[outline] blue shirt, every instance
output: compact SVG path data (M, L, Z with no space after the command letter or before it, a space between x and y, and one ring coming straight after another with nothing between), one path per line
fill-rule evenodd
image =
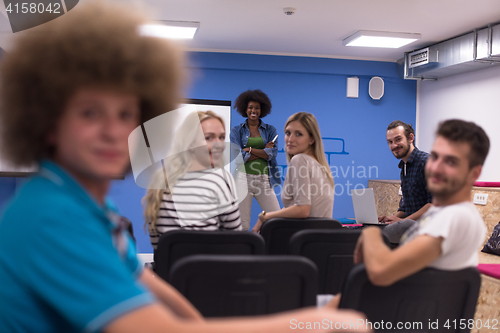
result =
M127 312L152 303L155 299L137 280L142 268L136 257L135 247L128 234L120 225L118 215L107 206L100 205L73 179L53 162L45 162L41 164L40 172L25 184L9 204L0 221L0 332L65 332L96 332Z
M409 157L406 164L406 175L405 172L405 163L401 160L398 166L401 170L400 179L401 177L401 188L403 193L398 211L404 211L406 218L420 209L426 204L432 202L432 196L427 189L427 183L425 177L425 165L429 156L429 154L420 150L415 147Z
M248 138L250 137L250 132L247 121L246 121L241 124L236 126L231 129L230 138L231 143L233 143L231 151L231 159L241 164L246 162L252 155L242 150L247 147ZM273 148L263 148L264 152L268 155L267 161L269 173L269 176L271 187L281 184L281 176L276 159L278 151L278 141L276 140ZM273 125L266 124L260 119L259 132L264 142L264 147L268 142L272 141L277 134L276 128ZM244 161L237 161L236 156L241 152Z

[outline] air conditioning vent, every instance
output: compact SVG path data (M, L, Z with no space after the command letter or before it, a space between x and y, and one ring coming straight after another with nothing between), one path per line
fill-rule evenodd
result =
M428 63L437 62L437 51L430 50L430 48L425 48L408 54L409 66L409 68L412 68L428 64Z

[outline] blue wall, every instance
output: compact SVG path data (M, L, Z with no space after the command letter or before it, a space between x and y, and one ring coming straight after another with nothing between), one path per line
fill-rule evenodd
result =
M388 149L385 137L385 129L390 122L397 119L415 124L416 115L416 83L398 78L395 63L318 58L196 52L189 54L190 85L185 94L187 98L199 99L234 100L243 91L249 89L261 89L269 95L273 104L272 113L263 120L277 128L280 135L278 142L281 150L284 143L283 126L289 116L295 112L304 111L311 112L317 117L323 137L344 139L346 154L334 154L343 151L339 141L325 140L325 150L330 153L330 164L336 181L336 191L333 218L354 217L350 192L355 185L366 187L368 179L399 179L398 162ZM115 181L109 193L123 215L132 220L139 253L153 252L148 237L143 228L142 208L140 201L146 191L135 184L130 174L125 180ZM375 101L368 96L368 83L372 76L381 76L385 82L385 93L381 100ZM346 80L352 76L359 77L359 99L346 98ZM14 191L13 183L4 178L0 195L0 207ZM245 121L236 111L232 111L232 126ZM260 209L255 201L252 210L252 225L256 220ZM286 165L285 154L278 154L278 164Z
M336 189L333 218L354 217L351 198L348 194L355 185L366 187L369 178L399 179L398 162L388 149L385 137L385 129L390 122L397 119L415 124L416 115L416 83L398 78L395 63L367 61L298 57L217 53L189 53L190 85L185 97L196 99L234 100L243 91L249 89L260 89L267 93L273 104L272 113L263 120L278 128L280 150L284 143L283 125L291 114L301 111L311 112L317 117L323 137L340 138L345 141L345 151L349 154L330 154L330 164L335 177ZM145 191L136 186L130 176L126 180L115 182L110 193L124 215L133 221L139 252L152 252L149 241L143 230L142 212L139 202ZM381 76L385 82L385 93L381 100L375 101L368 96L368 81L374 76ZM359 99L346 98L346 80L352 76L359 77ZM333 153L343 151L339 141L330 141L325 143L325 150ZM231 124L233 126L245 120L233 109ZM252 209L252 226L257 219L260 209L255 200ZM286 157L279 153L278 163L286 166Z

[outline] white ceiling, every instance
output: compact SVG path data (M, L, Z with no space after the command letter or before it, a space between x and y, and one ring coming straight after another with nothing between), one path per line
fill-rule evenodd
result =
M302 55L394 61L403 57L404 52L426 46L500 21L500 0L423 0L417 1L399 0L211 0L142 0L141 2L150 7L156 19L192 21L200 21L200 28L193 40L186 44L190 49L201 50L272 54ZM417 33L422 34L422 39L399 49L383 49L346 47L342 45L342 40L358 30L370 30ZM284 7L296 7L296 14L287 17L283 12Z
M188 49L202 51L256 53L263 54L297 55L394 61L402 57L404 52L426 46L500 21L500 0L423 0L417 1L399 0L196 0L127 0L145 5L154 19L163 20L200 21L200 28L193 40L184 43ZM341 41L358 30L370 30L417 33L422 34L422 39L399 49L387 49L344 47ZM7 20L0 15L0 47L8 49L9 40L12 34ZM294 15L288 16L283 13L283 7L293 7L297 9Z

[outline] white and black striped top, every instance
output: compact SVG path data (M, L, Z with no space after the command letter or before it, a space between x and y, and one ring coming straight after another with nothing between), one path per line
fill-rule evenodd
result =
M160 236L166 232L179 229L190 230L241 230L241 225L239 207L236 196L236 189L234 180L231 174L225 170L220 168L186 173L183 177L179 179L171 194L164 192L156 223L156 233L150 233L150 240L155 250Z

